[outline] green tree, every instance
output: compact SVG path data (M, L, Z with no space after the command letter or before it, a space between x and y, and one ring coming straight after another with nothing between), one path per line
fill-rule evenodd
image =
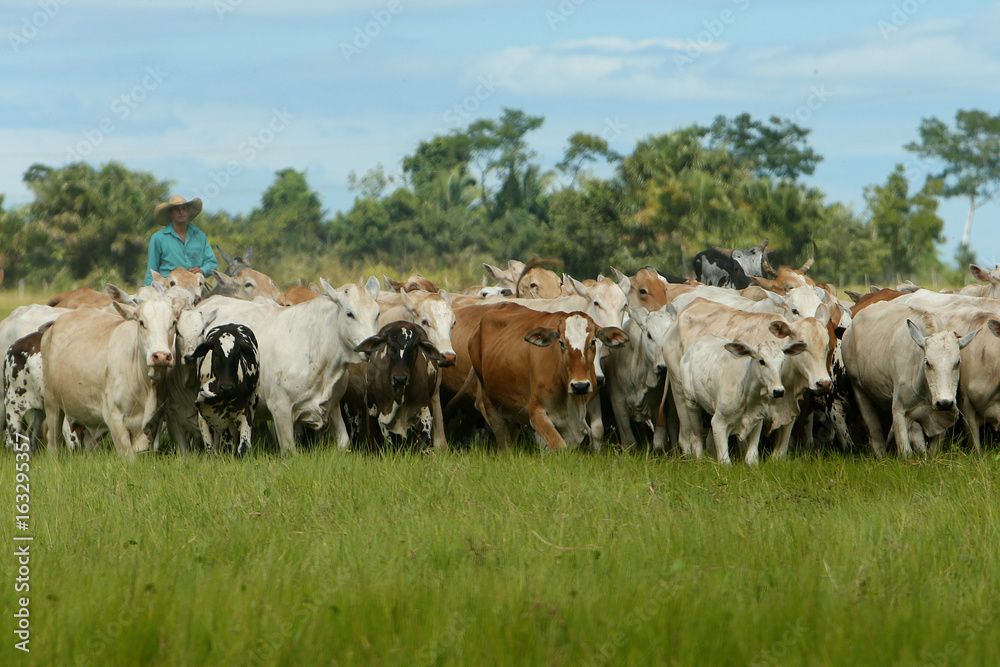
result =
M569 187L573 187L584 171L584 164L596 162L598 158L602 158L609 162L616 162L621 160L622 156L610 148L607 141L598 136L581 132L576 132L568 138L568 146L561 161L556 165L557 169L571 178Z
M152 217L155 205L167 199L169 182L157 180L152 173L133 171L116 162L109 162L98 170L85 163L74 163L58 169L39 164L32 165L23 178L35 196L28 208L26 224L16 242L17 251L28 260L24 266L26 276L36 280L43 277L42 268L54 264L65 277L76 281L97 273L104 280L135 281L145 269L149 236L156 227ZM49 261L40 263L42 254Z
M922 269L930 268L937 262L935 244L944 241L942 235L944 223L936 213L938 205L936 197L942 186L940 181L932 180L911 197L903 165L899 163L883 185L869 186L865 191L869 232L872 240L872 250L882 268L881 277L892 279L896 274L907 278Z
M942 180L940 195L946 197L968 197L969 208L961 242L962 247L968 249L974 215L977 208L992 200L1000 189L1000 114L992 116L982 110L959 110L956 114L956 127L954 131L938 118L923 119L919 127L920 141L907 144L905 148L925 159L933 160L944 165L942 172L928 175L928 181Z
M523 173L529 162L536 154L529 149L524 137L527 133L541 127L545 119L540 116L530 116L520 110L505 108L500 120L483 119L475 121L466 130L470 139L471 163L477 167L481 189L481 202L491 220L500 217L507 211L511 201L519 198L510 192L523 177ZM501 191L505 195L499 206L497 200ZM491 188L490 181L495 180L499 185Z
M274 182L262 195L261 206L252 211L247 222L249 234L255 247L265 256L277 256L283 253L308 251L323 247L327 241L327 230L319 197L308 185L305 173L289 168L277 172Z
M710 129L709 146L729 150L736 160L747 165L758 177L796 180L800 174L811 175L822 158L807 144L807 137L811 131L792 122L772 115L766 123L752 118L748 112L731 118L720 115L716 117Z

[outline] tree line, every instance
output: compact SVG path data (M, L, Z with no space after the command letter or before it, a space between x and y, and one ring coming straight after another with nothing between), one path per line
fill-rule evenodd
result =
M244 215L205 210L196 222L216 245L235 253L252 243L264 269L282 283L313 279L332 265L353 269L380 264L399 275L417 269L431 274L459 266L478 276L482 261L497 263L536 255L562 258L566 272L587 278L615 267L628 272L648 265L667 273L690 275L692 255L709 246L747 247L769 237L772 263L802 264L816 242L819 258L812 272L819 279L833 283L892 282L898 276L960 281L966 265L976 257L967 244L974 212L1000 190L1000 117L977 111L958 111L954 129L936 118L925 119L918 129L920 139L904 146L927 167L924 183L910 185L904 164L897 164L883 182L864 188L865 209L859 215L803 181L823 159L808 143L809 129L774 116L764 121L742 114L639 139L630 154L617 154L600 135L573 133L555 170L543 170L527 138L545 122L518 109L504 109L499 118L475 120L466 127L422 141L402 161L401 175L388 172L381 165L362 175L350 173L348 186L357 194L351 208L328 216L302 170L280 170L255 209ZM0 208L0 261L9 281L23 278L28 284L116 282L136 285L144 272L148 237L158 228L151 216L156 204L167 199L171 183L113 161L98 167L79 161L59 168L33 164L23 176L35 199L23 208ZM968 197L970 204L964 241L953 266L938 259L944 224L936 210L943 197Z

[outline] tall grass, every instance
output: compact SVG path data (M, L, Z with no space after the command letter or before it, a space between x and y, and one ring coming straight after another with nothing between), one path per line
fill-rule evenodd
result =
M285 460L258 452L244 461L200 456L146 456L126 465L110 451L36 456L32 462L31 654L20 661L39 665L574 664L1000 664L998 529L1000 461L954 454L913 462L832 457L768 462L760 468L636 455L459 452L445 455L341 453L322 446ZM4 508L13 505L13 455L2 454ZM0 591L0 615L10 627L15 604L12 581ZM0 521L0 540L12 546L12 519ZM12 634L5 631L5 655L14 655Z

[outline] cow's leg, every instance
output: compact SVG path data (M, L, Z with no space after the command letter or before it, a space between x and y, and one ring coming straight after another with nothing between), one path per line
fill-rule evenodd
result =
M51 454L57 451L58 440L62 431L62 424L64 417L63 411L56 400L51 388L47 385L45 389L45 432L47 443L47 449Z
M901 457L908 458L912 455L909 436L909 426L903 410L894 404L892 412L892 431Z
M785 458L788 452L795 422L793 421L778 428L775 440L774 456L777 458Z
M122 458L129 459L134 459L135 453L132 448L132 439L131 434L126 424L124 416L118 408L105 409L104 416L104 420L109 429L114 444L118 453Z
M886 453L885 448L885 441L883 431L881 425L879 412L874 404L861 389L855 386L854 390L856 401L864 423L869 433L872 448L877 458L884 458Z
M201 412L199 410L198 417L198 423L202 438L205 444L206 453L211 454L216 445L212 431L207 421Z
M670 386L669 373L664 383L663 393L660 400L657 414L656 425L654 430L653 447L657 450L665 450L668 442L668 398Z
M443 414L440 397L440 391L442 375L438 373L435 389L431 397L430 409L432 418L431 438L434 448L439 451L445 451L449 447L445 433Z
M529 421L534 429L545 441L548 445L550 451L559 451L567 448L567 444L558 431L545 410L544 406L539 403L535 403L529 407Z
M980 427L974 406L963 391L959 399L961 413L965 421L969 435L977 453L981 453Z
M682 425L678 433L678 441L682 454L700 458L706 445L706 438L711 436L711 431L707 436L702 430L702 410L698 404L685 402L682 409L677 410L679 416L682 412L685 418L680 420Z
M746 438L746 452L745 459L747 464L751 466L755 466L759 465L759 443L764 420L759 420Z
M248 453L252 445L252 432L253 412L248 409L242 412L238 418L239 436L239 446L236 453L237 457L243 457Z
M594 451L599 451L602 444L605 432L601 403L599 395L599 391L595 391L593 397L587 406L587 418L589 430L589 436L591 440L591 444Z
M631 418L631 414L629 410L624 396L619 392L612 392L610 397L619 435L619 439L622 446L626 448L632 447L636 442L636 438L632 427Z
M909 427L909 437L914 450L919 453L926 454L927 450L926 445L926 441L923 429L919 423L912 422Z
M729 427L721 413L721 411L717 411L711 421L711 427L717 459L720 463L727 464L731 463L729 452Z

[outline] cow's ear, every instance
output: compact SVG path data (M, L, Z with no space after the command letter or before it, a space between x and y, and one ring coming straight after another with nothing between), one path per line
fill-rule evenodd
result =
M845 290L845 294L855 303L856 303L860 300L861 296L859 293L851 291Z
M779 338L783 338L791 336L792 332L789 326L786 322L779 320L773 320L768 327L769 332Z
M732 341L724 345L724 348L731 354L738 357L753 356L753 350L746 344L740 341Z
M441 289L437 293L449 306L453 306L453 300L450 294L448 294L445 290Z
M112 304L117 311L124 319L128 320L137 318L137 307L128 305L117 301L112 301Z
M990 318L987 323L987 327L991 333L995 336L1000 337L1000 320Z
M795 356L800 354L806 351L807 347L806 343L800 341L788 346L783 349L784 354L788 356Z
M203 358L213 347L213 342L201 342L191 354L185 355L183 362L189 365L194 363L198 359Z
M138 305L134 297L115 285L110 283L106 283L105 288L106 293L110 296L112 300L134 306ZM159 283L152 283L157 285Z
M623 291L626 295L630 292L631 286L631 282L629 277L619 273L616 273L616 277L618 278L618 285Z
M568 295L574 295L587 296L587 289L585 285L568 274L564 274L562 283L564 291Z
M219 284L228 286L232 284L236 281L229 276L220 272L217 270L213 270L213 275Z
M641 327L644 328L650 312L644 306L637 306L635 307L628 307L629 318L634 321Z
M963 336L959 340L959 348L962 349L972 342L976 335L979 333L980 329L970 332Z
M831 314L829 309L826 304L821 304L817 309L814 316L819 322L825 326L828 324L831 318Z
M926 342L925 337L911 319L907 319L906 322L911 337L916 344L921 348L925 348Z
M233 266L234 262L233 258L220 247L216 244L216 248L219 252L225 262L226 262L228 267Z
M780 307L784 305L785 300L782 296L768 290L764 290L765 297L769 300L775 305Z
M398 293L402 304L407 311L416 317L417 311L417 306L413 299L409 296L407 292L400 289Z
M607 327L599 329L595 332L595 336L605 345L610 348L616 348L621 346L628 342L629 338L628 333L617 327Z
M990 282L990 278L988 272L980 266L973 264L969 264L969 270L973 277L977 280L986 282Z
M323 293L336 303L340 304L342 300L342 295L335 290L325 279L321 278L321 284L323 291Z
M494 266L487 263L483 264L485 270L487 274L492 280L499 281L504 277L504 272L499 268Z
M427 358L440 363L445 360L444 356L441 353L429 340L424 339L419 342L419 346Z
M175 319L180 313L187 305L184 299L176 297L174 297L171 301L174 315Z
M369 354L373 353L377 347L385 343L386 339L383 335L377 334L366 339L353 349L355 352Z
M204 315L204 323L202 329L202 334L210 329L209 328L216 318L218 314L218 309L213 309Z
M388 291L393 292L398 291L401 286L399 283L392 279L387 275L383 273L383 278Z
M611 267L613 274L620 285L623 278L627 278L627 276L614 267Z
M380 289L380 285L378 279L374 276L370 276L364 286L369 293L373 299L377 299L379 295Z
M243 256L243 262L247 267L251 266L253 254L253 248L252 244L248 244L245 249Z
M167 280L163 275L158 272L154 270L151 270L151 275L154 282L163 283Z
M555 330L543 327L539 327L534 329L524 336L524 340L534 345L541 347L547 347L559 339L559 333Z

